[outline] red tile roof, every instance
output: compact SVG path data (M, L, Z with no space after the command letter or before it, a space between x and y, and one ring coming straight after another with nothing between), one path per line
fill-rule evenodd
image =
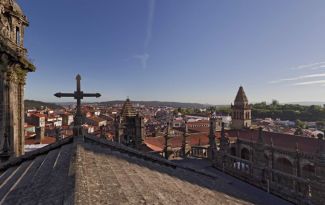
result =
M271 132L267 132L263 131L264 140L267 145L271 145L271 139L272 137L274 147L285 149L291 151L295 151L296 145L298 143L299 150L304 153L308 153L313 154L317 151L318 144L318 140L314 138L303 137L286 134L277 133ZM252 141L256 142L258 138L258 130L243 130L239 131L233 130L226 130L225 133L228 138L235 139L239 139L245 141ZM209 141L208 132L204 133L192 134L187 137L187 142L190 146L203 145L208 145ZM144 142L149 144L149 145L153 145L163 149L165 140L163 136L159 137L150 137L146 138ZM172 148L181 147L183 136L176 136L168 140L168 143ZM221 136L221 132L217 130L216 137L218 140Z

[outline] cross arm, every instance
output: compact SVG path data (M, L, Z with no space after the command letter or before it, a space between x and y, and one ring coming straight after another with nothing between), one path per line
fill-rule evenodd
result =
M84 92L83 97L94 97L98 98L102 96L101 95L100 93L85 93Z
M59 93L56 93L53 95L59 98L64 97L75 97L75 94L71 93L65 93L57 92Z

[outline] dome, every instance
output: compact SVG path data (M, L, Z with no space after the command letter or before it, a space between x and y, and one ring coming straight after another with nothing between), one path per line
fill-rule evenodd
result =
M20 15L24 15L24 13L21 8L16 1L17 0L12 0L12 4L13 10L14 12L20 14Z

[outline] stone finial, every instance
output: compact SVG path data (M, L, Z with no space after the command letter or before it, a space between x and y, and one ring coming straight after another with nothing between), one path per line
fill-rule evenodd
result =
M60 131L61 131L59 127L55 127L55 133L56 141L59 141L61 139L60 135Z
M318 137L319 141L318 139L319 142L318 155L318 160L319 164L325 165L325 144L324 135L320 134L318 135L322 135Z
M103 124L100 128L100 138L106 139L105 134L105 129Z
M258 142L257 140L258 144L264 144L263 129L262 127L259 127Z
M188 133L188 122L186 118L184 121L185 126L184 127L184 134L187 135Z
M224 125L224 122L222 122L221 136L220 141L220 148L222 151L226 151L228 144L229 143L227 138L226 137Z
M295 149L296 152L299 153L299 146L298 142L296 142Z
M225 138L225 129L224 128L225 124L226 123L222 122L221 134L221 138Z

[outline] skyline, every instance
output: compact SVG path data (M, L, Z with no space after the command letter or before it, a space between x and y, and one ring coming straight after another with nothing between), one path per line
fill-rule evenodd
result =
M322 23L325 18L325 2L319 1L308 2L300 1L273 1L269 3L254 1L238 1L234 2L209 0L199 2L194 0L183 1L139 0L135 2L130 0L112 1L97 0L92 2L81 0L46 2L38 0L30 2L19 1L31 24L25 33L25 46L37 67L37 72L28 74L26 88L26 99L30 99L51 102L60 102L65 100L56 98L52 95L57 92L72 92L75 88L75 77L79 72L82 77L82 89L86 92L99 92L103 96L96 101L123 100L128 96L135 101L141 100L146 101L156 100L163 101L190 102L213 104L230 104L234 99L239 86L243 86L250 102L270 101L275 99L281 102L325 101L325 95L321 95L321 91L325 84L325 45L321 44L325 31L322 27Z

